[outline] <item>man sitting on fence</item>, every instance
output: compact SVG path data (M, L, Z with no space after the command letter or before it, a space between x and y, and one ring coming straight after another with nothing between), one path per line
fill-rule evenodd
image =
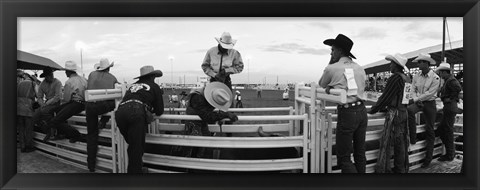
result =
M98 150L98 141L99 129L105 128L106 124L110 118L109 116L104 116L101 114L104 114L114 110L115 106L115 100L103 100L105 101L87 102L85 108L86 113L87 131L87 158L88 168L90 172L94 172L95 170L97 150ZM116 83L119 83L115 76L109 73L110 67L114 66L114 62L110 63L108 59L102 58L99 63L95 64L95 71L91 72L88 77L88 83L87 88L88 90L95 89L114 89ZM97 120L99 115L102 115L100 120L101 121Z
M343 89L347 91L347 104L342 105L338 105L338 122L336 130L336 152L338 165L341 169L343 173L365 173L366 168L365 145L366 128L368 123L367 112L363 101L367 98L364 93L365 86L366 74L363 68L351 59L355 58L350 52L353 45L353 41L343 34L339 34L335 39L327 39L322 43L331 46L331 58L329 64L325 69L323 74L319 82L320 87L325 88L327 94L329 94L331 89ZM355 164L351 162L352 144L353 139L353 152Z
M128 166L127 173L144 173L142 156L143 157L145 146L145 137L148 125L153 121L153 112L157 116L161 116L164 112L163 91L154 81L156 77L160 77L164 74L159 70L154 70L154 66L144 66L140 68L140 76L135 78L139 78L140 79L129 87L118 108L115 114L115 119L120 132L128 144Z
M65 82L64 91L63 104L53 110L56 114L54 118L48 122L47 127L48 128L47 133L43 141L47 141L50 140L51 136L55 135L55 131L64 132L70 140L71 144L81 139L81 135L78 130L68 125L63 125L64 122L71 117L82 112L85 108L85 91L87 87L87 81L84 77L80 76L76 73L77 67L76 63L72 61L67 61L65 64L65 73L69 79ZM55 138L51 140L58 139Z
M43 73L39 76L44 79L40 84L38 89L38 93L36 95L37 101L40 106L40 108L36 110L32 118L33 124L39 126L43 126L42 130L47 133L46 125L46 121L52 120L54 114L53 110L59 106L61 101L61 92L62 84L59 79L54 78L53 70L49 68L43 70Z
M226 118L230 119L231 123L237 121L238 117L233 113L227 111L233 100L231 90L224 84L220 82L211 82L204 87L193 91L189 95L187 99L187 107L186 111L187 115L198 115L201 119L201 121L194 121L192 120L186 121L185 128L185 135L206 136L211 136L208 126L209 123L214 123ZM205 148L189 148L184 148L183 155L189 157L204 157ZM216 107L220 111L213 111Z
M405 86L409 89L411 88L405 83L410 83L410 78L404 73L409 70L406 66L407 58L400 54L396 54L395 56L389 55L384 59L390 61L390 71L393 75L388 78L384 91L376 103L368 113L373 114L386 108L387 110L384 127L380 141L379 154L375 171L377 173L392 173L390 164L391 148L393 145L394 161L393 173L407 173L409 168L408 149L408 129L407 122L408 114L407 112L408 98L405 97L411 95L405 90Z

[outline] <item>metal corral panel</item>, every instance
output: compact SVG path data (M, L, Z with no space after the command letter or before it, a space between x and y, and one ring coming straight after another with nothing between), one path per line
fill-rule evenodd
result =
M49 141L56 144L62 146L77 150L82 152L86 152L86 143L81 142L71 143L66 139L62 139L64 140ZM103 145L98 145L98 154L105 156L111 157L112 153L111 147L101 146ZM39 133L35 132L34 137L35 139L42 140L44 136L44 134Z
M292 147L303 147L303 136L281 137L217 137L195 136L174 135L158 134L147 134L146 139L146 143L157 144L171 145L184 146L207 147L228 148L269 148Z
M170 156L150 154L146 153L143 157L144 164L145 163L174 167L194 169L208 170L223 171L271 171L286 170L303 169L303 158L283 159L261 160L224 160L212 159L190 158Z
M290 125L289 123L285 123L283 124L230 124L222 125L222 132L235 133L252 133L257 132L259 127L262 127L264 132L276 132L289 131L290 129ZM184 131L185 129L185 124L177 123L158 123L159 128L160 127L159 131ZM220 132L220 126L216 124L211 124L208 126L210 132Z
M109 138L111 138L111 130L109 129L102 129L100 130L99 131L99 136ZM85 126L79 125L69 125L76 129L82 134L87 134L87 128Z

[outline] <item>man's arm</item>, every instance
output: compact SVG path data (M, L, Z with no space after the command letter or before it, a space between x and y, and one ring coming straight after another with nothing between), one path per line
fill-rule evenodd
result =
M328 84L331 82L332 78L332 76L329 71L327 67L324 71L324 72L319 81L319 83L320 87L325 88L327 88Z
M207 52L203 61L202 66L201 64L202 69L206 75L210 76L211 77L215 77L216 75L216 74L211 66L211 62L210 51L207 51Z
M61 82L58 81L54 83L54 93L55 91L54 97L48 100L48 101L44 104L49 105L59 102L61 98L61 84L62 86Z
M435 75L432 80L432 82L428 90L426 91L422 94L415 98L415 97L413 98L414 102L423 101L424 101L436 95L440 82L439 77Z
M244 67L244 65L240 52L236 51L235 52L233 60L232 67L228 68L225 69L227 75L228 74L234 74L241 73L243 71Z

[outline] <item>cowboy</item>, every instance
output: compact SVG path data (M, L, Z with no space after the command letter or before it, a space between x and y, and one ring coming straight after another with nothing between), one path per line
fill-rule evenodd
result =
M342 89L347 91L347 103L342 105L337 105L338 115L338 122L336 130L336 142L337 162L343 173L365 173L366 168L365 145L365 137L368 120L367 113L364 103L366 97L364 93L366 77L366 73L362 67L351 59L356 59L351 52L353 41L343 34L339 34L335 39L327 39L322 43L331 46L331 58L329 64L325 69L323 74L319 82L320 87L325 88L326 93L330 95L330 89ZM352 139L353 141L353 153L355 164L350 159L352 151Z
M243 104L241 100L241 95L240 91L236 90L235 93L236 93L235 98L236 102L235 104L235 108L243 108Z
M66 120L74 115L78 114L85 109L85 91L87 87L87 81L84 77L80 76L76 73L77 68L77 64L73 61L66 61L65 66L65 74L69 79L65 83L62 104L58 107L53 110L57 113L54 118L48 122L47 126L48 130L46 135L43 140L45 142L49 140L54 135L55 131L65 134L70 139L70 143L74 143L80 140L81 136L78 130L68 125L61 124L67 121ZM53 140L59 139L57 138L51 139Z
M444 84L440 91L440 97L443 103L443 117L439 126L438 131L443 144L445 145L446 154L441 156L438 160L441 161L453 161L455 153L454 142L454 124L456 115L458 111L459 94L462 90L460 83L452 74L450 64L444 62L439 65L436 69L436 71L441 78L445 80Z
M115 113L115 119L118 127L122 135L129 146L127 150L128 156L128 173L141 173L146 172L144 168L142 168L143 164L142 158L144 153L145 145L145 135L147 131L147 127L153 120L152 112L157 116L162 115L164 111L163 92L158 85L154 82L155 78L160 77L164 74L159 70L154 70L154 66L144 66L140 68L140 76L133 78L138 80L130 86L118 107L117 111Z
M186 99L188 95L185 91L183 91L178 95L180 95L179 108L186 108Z
M218 82L210 82L205 87L194 90L190 95L189 94L186 112L187 115L198 115L201 119L201 121L187 120L185 125L186 135L205 136L212 136L208 128L208 124L214 123L226 118L227 118L232 122L238 121L238 117L233 113L227 112L233 100L232 92L225 84ZM203 157L205 149L201 148L200 149L194 148L185 148L185 156L190 157ZM219 111L213 111L216 107Z
M393 145L394 163L393 173L407 173L409 168L408 153L408 134L407 119L408 115L407 111L408 99L404 99L407 101L401 101L410 93L404 93L406 85L408 89L410 87L405 83L410 83L410 78L404 73L409 71L406 66L407 58L400 54L386 56L385 59L390 61L390 72L392 73L387 82L384 91L375 104L368 113L373 114L381 110L387 109L385 121L380 141L379 154L375 171L377 173L390 173L392 172L390 164L391 148Z
M19 136L19 140L21 152L31 152L35 150L33 143L33 126L32 117L35 109L33 105L35 101L36 94L35 89L35 80L32 76L27 73L22 72L23 78L17 85L17 129Z
M86 142L87 140L87 158L88 168L91 173L95 171L96 158L98 147L98 139L99 129L105 128L106 124L110 118L110 116L104 116L103 114L113 111L115 107L115 100L103 100L105 101L86 102L85 109L86 113L87 131ZM111 67L114 65L114 62L110 63L108 59L102 58L99 63L94 64L95 71L91 72L88 77L87 90L98 89L114 89L116 83L119 83L116 77L109 72ZM100 121L98 119L98 115L102 115Z
M49 68L45 68L40 76L41 78L45 78L40 84L38 89L38 93L36 95L37 101L40 106L40 108L36 110L32 118L32 122L37 125L42 127L45 133L48 133L46 127L46 122L52 119L54 115L54 109L60 106L61 98L61 94L62 84L59 79L54 78L53 70Z
M418 62L419 69L422 71L413 76L411 93L412 99L409 100L409 106L407 107L408 113L408 121L410 140L410 144L415 144L417 140L416 137L416 121L415 114L420 111L422 111L425 119L425 125L426 133L425 137L426 141L426 157L421 167L424 168L428 167L432 159L435 137L434 126L436 114L436 96L440 83L440 77L431 70L429 66L436 65L436 62L427 54L421 53L412 62Z
M208 50L201 66L205 74L210 77L210 82L219 81L225 84L232 90L232 84L230 76L232 74L237 74L242 72L244 65L239 51L232 49L236 42L236 40L233 40L229 32L224 32L220 38L215 37L216 41L219 42L217 46L213 47Z
M256 88L257 94L257 98L261 98L262 89L259 84L258 86L257 84Z

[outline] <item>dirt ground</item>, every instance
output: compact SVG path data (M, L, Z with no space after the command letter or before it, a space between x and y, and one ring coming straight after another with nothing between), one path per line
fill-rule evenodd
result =
M28 153L21 153L19 148L17 150L17 173L88 173L89 171L81 168L70 165L48 157L41 154L35 151Z

